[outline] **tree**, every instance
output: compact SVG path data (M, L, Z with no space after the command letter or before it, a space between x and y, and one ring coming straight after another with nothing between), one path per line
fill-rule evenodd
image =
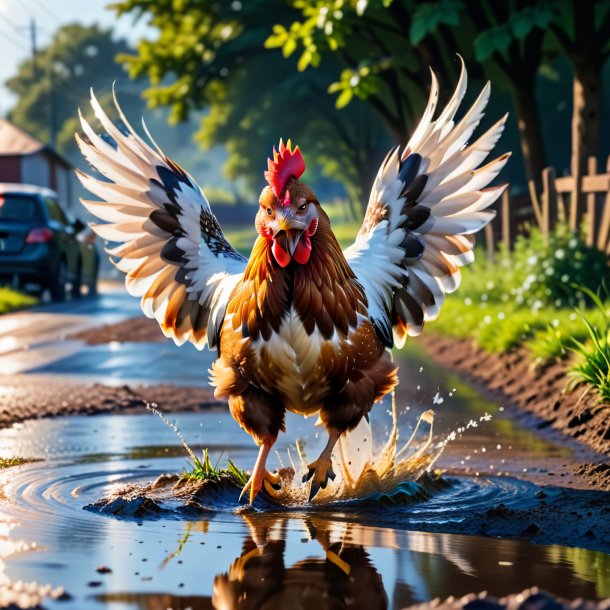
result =
M564 0L556 3L558 10L552 22L551 28L561 48L570 58L573 70L572 152L571 165L572 175L576 177L576 191L574 195L578 201L582 199L581 184L581 177L586 174L588 157L597 157L599 150L600 118L602 87L602 70L610 54L610 2Z
M153 40L142 40L137 47L137 54L124 54L120 58L133 78L147 77L151 83L145 94L151 107L169 106L171 122L176 123L189 117L193 111L206 109L197 139L206 149L222 143L230 155L224 170L231 179L245 178L253 193L260 188L265 159L280 136L290 136L304 151L309 170L309 178L324 177L343 184L353 207L364 202L372 180L369 169L377 167L389 142L374 113L364 104L356 105L344 112L337 112L326 91L332 80L335 66L300 77L293 62L265 49L264 43L277 19L290 22L298 14L282 3L272 13L264 0L219 3L206 0L163 0L153 3L142 0L125 0L114 5L119 14L128 13L148 20L159 32Z
M475 74L481 74L479 63L501 79L513 94L527 173L531 177L538 176L546 164L535 93L536 77L542 58L543 38L553 13L544 1L518 0L510 4L483 0L477 3L458 0L439 0L432 3L410 0L292 0L291 4L301 10L300 20L286 27L279 23L266 44L270 47L281 47L286 56L299 52L298 68L302 70L322 65L330 53L339 56L347 66L329 91L339 93L336 104L343 108L354 96L369 101L387 124L396 141L404 142L419 113L428 80L425 72L430 65L445 83L451 80L447 75L456 70L450 66L457 51L464 55L469 67L475 65Z
M97 26L83 26L79 24L70 24L62 27L55 34L50 44L39 52L35 59L29 58L19 65L17 74L6 82L6 87L18 96L18 101L9 114L9 119L43 141L48 142L70 157L74 154L74 129L63 129L66 124L75 125L74 119L79 106L84 109L88 106L89 90L91 86L101 92L111 92L112 83L120 76L116 64L108 60L121 52L126 52L129 48L125 41L113 39L111 31L102 29ZM132 87L125 94L127 104L138 100L138 92Z

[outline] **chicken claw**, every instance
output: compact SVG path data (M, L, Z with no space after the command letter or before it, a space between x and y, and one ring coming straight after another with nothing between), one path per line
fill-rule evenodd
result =
M335 445L341 435L340 431L331 428L329 431L329 438L327 444L317 460L308 465L308 471L303 477L304 484L311 479L311 484L309 496L309 501L311 502L320 489L325 489L329 479L334 480L336 476L332 468L331 455Z
M321 456L318 460L308 465L308 472L304 475L302 480L305 483L311 479L311 484L309 496L310 503L320 489L326 489L329 479L334 480L336 476L332 468L332 463L330 459Z
M249 502L251 505L258 494L263 487L263 483L265 483L265 488L268 489L267 485L276 491L280 489L280 476L276 473L272 473L265 469L261 472L259 472L255 469L250 478L241 491L238 502L241 502L241 500L246 491L250 490Z
M280 485L280 478L279 474L272 474L266 468L266 461L270 451L275 441L275 437L264 437L261 443L258 456L250 478L242 490L238 502L240 502L242 497L246 491L250 490L249 501L250 505L252 505L257 495L263 486L263 481L267 481L273 485Z

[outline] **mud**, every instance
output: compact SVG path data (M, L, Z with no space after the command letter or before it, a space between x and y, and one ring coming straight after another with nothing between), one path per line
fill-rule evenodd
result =
M142 520L169 518L193 520L210 513L263 511L267 514L282 512L317 514L340 521L344 519L372 527L395 526L400 522L405 529L530 540L538 544L560 544L610 552L610 504L606 492L576 490L551 486L519 485L514 493L506 494L499 493L505 483L487 479L470 479L424 475L418 481L400 484L391 493L373 494L361 499L320 505L283 506L263 492L252 507L239 503L240 486L226 476L215 482L188 479L176 474L165 474L148 484L130 484L114 489L111 494L84 507L89 511L124 518ZM469 495L473 502L461 504L460 497ZM478 499L487 497L491 486L490 502Z
M438 336L433 334L425 334L418 338L418 342L435 361L448 368L466 376L486 395L503 402L507 401L544 420L538 427L549 426L588 445L603 455L610 456L610 406L600 402L593 392L584 393L584 387L577 388L571 393L566 392L566 378L565 363L558 362L533 368L528 352L525 348L518 348L506 354L491 354L480 349L472 341ZM607 469L598 471L592 468L589 476L601 482L608 480Z
M534 587L518 593L499 598L488 595L484 592L464 596L458 599L450 598L443 600L436 599L427 603L410 606L407 610L428 610L432 608L439 610L562 610L607 610L610 606L610 599L597 603L579 599L574 602L555 597Z
M166 412L187 411L199 411L217 408L226 409L224 404L216 400L211 389L198 387L186 387L170 385L140 386L132 387L128 385L113 386L96 383L81 383L73 379L31 375L3 376L0 388L0 428L31 419L35 419L76 414L90 415L115 412L134 413L145 412L147 403L160 402Z

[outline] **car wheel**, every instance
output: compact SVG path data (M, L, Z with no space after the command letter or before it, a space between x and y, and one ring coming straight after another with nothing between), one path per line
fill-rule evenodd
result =
M59 264L56 275L50 286L51 297L53 301L61 301L65 300L66 296L67 270L67 266L65 260L62 259Z
M79 263L76 274L72 282L71 289L71 298L80 298L81 294L82 282L82 266L80 262Z
M99 269L99 263L100 262L96 261L90 278L87 284L88 291L88 295L93 296L97 295L97 288Z

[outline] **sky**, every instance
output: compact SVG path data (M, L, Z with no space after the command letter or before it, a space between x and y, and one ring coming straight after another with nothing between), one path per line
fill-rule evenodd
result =
M0 116L5 116L14 102L14 98L4 86L4 82L15 73L20 62L31 55L30 21L34 18L36 25L38 48L46 46L56 29L65 23L78 22L88 25L95 23L105 26L112 26L117 37L123 37L133 42L146 33L145 23L134 24L132 18L126 17L117 20L114 12L105 8L112 0L0 0ZM121 74L121 69L117 65L117 74Z

